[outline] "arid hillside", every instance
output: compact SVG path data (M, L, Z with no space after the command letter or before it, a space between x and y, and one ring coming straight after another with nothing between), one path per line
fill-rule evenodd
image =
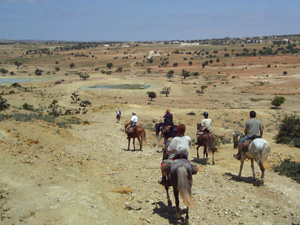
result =
M283 52L277 48L289 49L289 43L283 43L278 47L267 41L260 44L249 44L182 46L178 45L151 43L131 44L127 47L117 44L111 46L57 43L41 43L0 45L0 96L5 107L0 113L0 208L1 224L183 224L185 208L181 201L182 218L176 222L173 194L171 190L173 206L168 207L165 189L159 183L163 140L155 134L155 123L162 122L166 108L170 109L176 124L184 123L187 128L186 134L195 141L196 126L203 118L202 113L206 110L213 121L213 132L222 139L215 157L215 165L211 165L211 158L206 165L202 158L202 149L198 160L195 145L190 148L190 159L200 167L200 172L194 176L192 194L196 208L190 211L190 224L300 224L299 184L290 178L277 174L273 168L286 159L300 163L300 149L276 143L274 139L284 116L294 114L300 117L300 53ZM250 110L255 110L264 127L264 137L271 145L264 185L259 185L260 172L259 167L255 165L257 180L253 181L249 160L245 162L242 178L238 180L239 162L231 156L238 151L233 149L232 132L237 130L242 132ZM132 142L129 152L124 126L133 111L137 113L139 125L145 127L147 140L143 145L143 151L133 151ZM284 97L285 101L277 110L270 102L276 95ZM119 108L123 113L119 123L115 117L115 111ZM300 48L298 40L291 43L294 50ZM147 92L155 92L156 98L150 99ZM270 49L274 52L271 56L264 52ZM170 92L164 93L166 87ZM146 57L152 51L151 57ZM135 145L139 148L137 139ZM149 89L139 88L145 86Z

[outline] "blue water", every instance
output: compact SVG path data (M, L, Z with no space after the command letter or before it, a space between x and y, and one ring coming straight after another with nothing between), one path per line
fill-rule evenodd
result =
M97 89L126 89L133 90L138 89L136 90L145 89L150 89L156 87L156 85L151 85L133 84L119 84L115 85L94 85L82 87L81 86L80 90Z
M0 78L0 84L4 84L15 83L27 82L31 82L35 80L17 79L19 78Z

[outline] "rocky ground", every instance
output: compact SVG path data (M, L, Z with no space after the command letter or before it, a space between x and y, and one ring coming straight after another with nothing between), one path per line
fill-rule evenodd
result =
M157 224L176 223L174 211L174 206L168 207L164 188L157 183L160 176L161 146L162 140L156 137L153 131L147 129L147 143L142 151L127 151L127 141L123 129L123 118L119 124L111 113L103 111L90 117L90 125L72 125L73 129L64 129L41 121L29 122L17 122L13 120L1 122L1 141L0 145L1 163L1 180L0 187L1 219L3 224ZM266 172L265 185L259 187L259 181L252 181L250 163L246 161L241 180L236 179L240 163L231 156L237 151L232 148L232 144L221 145L215 156L216 165L204 165L202 159L197 159L195 145L191 149L191 160L200 166L200 173L194 176L192 191L196 208L190 211L190 224L197 224L296 224L300 222L299 184L288 178L277 174L271 169ZM282 149L288 147L274 144L271 140L272 152L269 158L271 163L289 156ZM289 153L294 157L300 157L297 149L289 148ZM260 178L260 173L256 165L256 175ZM184 206L181 202L181 208L184 214Z

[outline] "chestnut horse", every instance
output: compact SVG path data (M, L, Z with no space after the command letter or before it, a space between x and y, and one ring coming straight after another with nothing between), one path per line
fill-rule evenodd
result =
M238 176L239 179L241 176L242 171L245 158L246 159L250 159L251 161L251 167L253 175L253 180L255 180L254 164L254 160L256 161L259 166L261 170L261 184L265 183L264 182L264 174L266 166L266 161L271 149L269 143L265 140L261 138L255 138L250 144L247 151L245 153L244 149L241 153L241 159L240 170ZM243 134L239 132L235 131L234 133L233 131L233 137L234 147L238 145L239 141L243 136Z
M189 214L189 207L193 208L194 204L192 200L191 191L192 184L193 180L192 175L192 169L191 165L189 161L185 159L178 159L171 162L170 171L168 177L169 184L165 186L165 189L167 194L168 206L172 206L172 202L171 202L168 190L170 186L169 185L173 186L173 191L175 199L176 207L176 218L178 219L180 218L179 205L179 193L184 203L187 207L187 210L185 220L188 224Z
M206 164L208 160L208 155L207 148L212 154L212 164L215 165L214 157L214 153L217 152L217 149L214 144L215 136L210 132L203 132L202 138L201 136L197 137L197 140L198 144L196 150L197 148L197 158L199 158L199 154L198 150L200 146L202 146L204 147L203 154L203 160L204 160ZM197 123L197 130L201 129L202 125L201 123Z
M144 128L140 126L130 127L130 123L126 123L125 126L125 133L127 134L128 144L128 151L130 147L130 139L133 138L133 142L134 150L135 152L135 139L136 137L139 141L140 145L140 149L142 152L142 144L144 140L146 143L146 134ZM129 130L133 129L132 130L132 131Z

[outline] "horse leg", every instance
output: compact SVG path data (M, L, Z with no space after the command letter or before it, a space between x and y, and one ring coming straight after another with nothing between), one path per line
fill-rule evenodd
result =
M133 138L133 142L134 150L135 152L135 138Z
M188 225L189 217L189 207L187 207L186 215L185 219L185 223L187 223Z
M243 170L244 159L242 155L240 162L241 160L240 166L240 170L238 176L238 178L241 178L242 168Z
M254 161L255 160L251 159L251 167L253 176L253 180L255 180L255 176L254 167Z
M207 147L204 147L203 154L203 159L205 162L205 164L207 164L208 158Z
M128 136L128 152L130 148L130 138Z
M264 177L265 169L261 161L259 163L260 170L261 168L261 174L262 172L261 177L261 184L264 184Z
M172 205L172 203L170 199L169 192L169 186L165 185L165 189L167 194L168 206L171 207Z
M173 191L175 199L176 207L176 219L179 219L180 218L179 205L179 193L177 189L177 187L173 186Z
M197 151L197 158L199 158L199 151L198 150L200 146L199 144L196 149Z
M143 140L142 140L141 136L139 136L137 137L140 144L140 151L142 151L142 144Z
M214 156L214 149L212 152L212 164L215 165Z

